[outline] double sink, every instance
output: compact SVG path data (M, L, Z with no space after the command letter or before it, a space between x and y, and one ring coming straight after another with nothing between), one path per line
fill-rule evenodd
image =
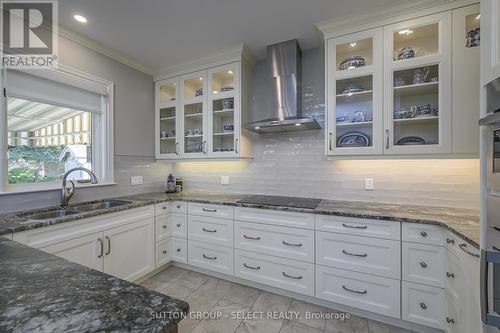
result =
M120 206L121 206L133 203L131 201L121 200L98 200L100 201L95 201L67 206L66 208L54 207L46 209L41 213L40 210L21 213L16 216L26 218L33 220L44 220L63 217L76 214L95 211L103 209L107 209Z

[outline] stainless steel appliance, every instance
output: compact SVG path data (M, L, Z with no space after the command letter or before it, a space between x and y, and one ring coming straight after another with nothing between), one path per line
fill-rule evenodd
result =
M486 156L487 162L486 169L487 167L487 186L489 190L498 191L500 192L500 78L498 78L491 82L486 86L487 96L487 109L488 115L480 120L479 124L488 128L486 139L487 152Z
M239 203L248 203L250 204L278 206L298 208L314 209L318 206L322 199L317 199L294 197L277 196L261 195L252 195L242 199L238 200Z

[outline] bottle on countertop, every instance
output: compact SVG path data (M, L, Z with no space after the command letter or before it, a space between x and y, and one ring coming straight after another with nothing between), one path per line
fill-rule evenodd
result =
M175 177L172 175L174 174L169 174L167 178L167 187L166 192L169 193L175 193L176 191L176 184Z

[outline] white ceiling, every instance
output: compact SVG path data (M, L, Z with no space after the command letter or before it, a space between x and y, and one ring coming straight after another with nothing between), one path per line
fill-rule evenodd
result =
M244 42L257 58L263 58L265 54L265 46L277 42L297 38L302 48L307 49L320 46L320 39L313 24L326 20L382 8L392 4L411 3L413 0L141 0L59 0L59 23L65 27L97 42L147 67L156 70L220 53L235 48ZM72 17L76 13L84 15L89 21L85 24L78 23Z

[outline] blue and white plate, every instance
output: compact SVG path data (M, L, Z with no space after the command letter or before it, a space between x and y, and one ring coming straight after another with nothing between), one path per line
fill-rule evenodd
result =
M399 140L398 139L397 145L422 145L426 144L426 141L422 138L414 136L407 136L409 137L404 137Z
M339 70L345 70L364 66L366 61L365 60L362 56L353 56L346 58L341 62L339 66Z
M364 133L358 132L352 131L354 132L348 132L339 137L337 141L337 146L340 147L358 147L369 146L370 144L370 138L366 135Z

